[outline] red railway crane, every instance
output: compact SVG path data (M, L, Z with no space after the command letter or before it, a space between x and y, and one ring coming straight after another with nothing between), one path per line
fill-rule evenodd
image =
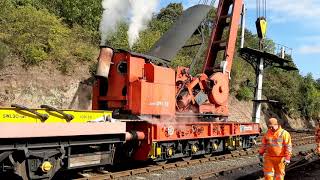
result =
M223 122L220 120L227 120L228 113L229 82L238 29L243 0L219 0L216 17L213 26L207 54L201 74L193 76L189 73L189 68L184 67L170 68L167 64L197 28L212 7L204 5L196 5L186 10L173 26L154 46L147 55L121 50L116 50L110 47L102 47L100 52L97 79L93 89L93 109L104 109L113 110L113 118L126 122L128 131L137 136L143 134L145 139L136 143L130 143L121 148L135 160L144 160L151 158L155 161L161 161L180 157L187 158L197 155L209 155L215 152L228 149L245 148L251 147L255 142L255 138L259 133L259 124L255 123Z

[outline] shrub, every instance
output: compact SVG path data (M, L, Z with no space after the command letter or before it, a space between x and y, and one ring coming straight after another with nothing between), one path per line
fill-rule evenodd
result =
M237 92L236 98L241 101L242 100L247 101L252 100L254 96L253 97L253 93L249 87L243 86L242 87L241 86Z
M42 61L47 60L48 56L49 55L45 52L43 47L41 47L41 45L34 44L30 44L26 46L23 52L23 54L24 60L23 60L26 65L36 65L38 64Z
M77 26L71 29L64 25L61 20L44 9L37 9L29 5L24 6L19 6L15 8L14 7L6 9L6 15L0 12L1 21L0 19L0 40L1 40L9 45L15 53L19 55L26 66L37 65L43 61L48 60L56 61L57 64L59 64L58 69L64 73L68 72L69 64L74 60L88 61L92 60L95 53L95 48L90 43L93 39L88 37L87 31L81 30L81 27ZM72 33L74 29L76 33ZM29 1L24 1L24 4Z
M92 62L89 66L89 72L91 76L95 76L97 71L98 62Z
M0 68L3 68L4 66L4 61L6 57L7 57L9 53L9 49L7 45L1 42L0 43Z
M70 73L71 69L72 66L70 61L66 60L62 60L58 62L58 64L57 69L62 73L65 75L68 75Z
M82 61L91 61L94 57L96 50L96 48L91 47L86 44L82 43L78 43L74 49L73 53L77 58L78 59Z

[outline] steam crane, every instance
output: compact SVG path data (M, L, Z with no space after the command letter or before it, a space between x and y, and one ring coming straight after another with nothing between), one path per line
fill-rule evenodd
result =
M255 139L259 132L259 123L219 122L219 120L227 120L228 112L229 81L242 5L242 0L220 0L218 5L216 18L213 27L206 58L202 69L202 73L194 77L189 73L190 69L186 67L170 68L168 64L191 36L205 18L211 7L206 5L198 5L188 8L171 28L155 44L147 54L141 54L112 48L106 46L101 48L98 65L97 78L93 88L93 109L106 110L113 110L112 118L118 121L126 122L126 130L130 132L134 138L140 141L127 143L120 149L131 158L137 160L153 159L155 161L163 161L176 158L189 158L196 155L210 155L214 152L250 147L255 144Z

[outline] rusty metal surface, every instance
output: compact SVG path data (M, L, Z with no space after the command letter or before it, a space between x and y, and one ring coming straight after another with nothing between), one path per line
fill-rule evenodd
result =
M206 16L212 7L207 5L196 5L187 9L183 14L161 38L154 45L151 49L147 54L153 56L163 59L171 61L176 55L180 49L184 46L186 42L191 36L199 26Z
M100 52L98 59L98 64L96 76L100 76L103 77L108 78L110 68L111 60L112 62L113 53L113 49L112 49L108 47L101 47Z

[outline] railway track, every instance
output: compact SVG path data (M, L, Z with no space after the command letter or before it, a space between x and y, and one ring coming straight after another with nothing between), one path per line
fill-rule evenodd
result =
M251 178L250 178L244 174L243 175L239 174L244 170L247 171L246 173L249 171L258 171L257 175L256 175L255 179L259 179L259 177L263 177L262 168L260 164L259 163L255 163L247 166L232 166L228 167L223 170L215 170L206 172L199 174L195 174L193 175L180 178L182 180L193 180L212 179L241 179L242 176L242 179L253 179ZM305 154L312 153L314 149L310 149L306 151L301 151L293 154L293 158L300 155L301 154Z
M225 154L209 157L194 159L186 161L179 161L161 165L146 165L145 167L122 170L115 172L102 171L83 173L79 175L83 177L72 178L79 180L91 180L114 179L135 179L142 176L141 180L142 179L149 179L148 176L149 174L153 174L161 176L159 172L166 171L172 171L175 169L186 169L192 166L197 166L208 163L213 163L219 166L219 164L226 164L227 166L221 170L217 169L213 171L212 169L209 170L202 173L197 173L193 175L191 173L174 178L177 179L204 179L210 177L218 177L219 175L228 174L228 172L231 172L244 166L245 165L236 166L237 162L242 161L248 161L248 166L253 164L257 164L257 157L258 147L246 150L234 151L228 154ZM293 147L306 146L304 145L314 144L314 138L313 133L298 133L292 132L293 142Z

